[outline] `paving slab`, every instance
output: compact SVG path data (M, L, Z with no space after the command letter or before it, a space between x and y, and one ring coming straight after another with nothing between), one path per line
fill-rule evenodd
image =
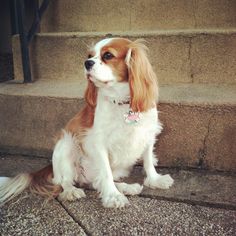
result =
M162 199L170 201L174 201L188 203L196 205L211 206L236 210L236 173L220 172L211 172L197 169L187 170L168 168L157 168L158 172L162 174L171 174L175 181L173 186L167 190L153 190L145 187L141 195L143 197L148 197L161 200ZM30 172L35 171L49 164L51 160L42 158L13 155L2 154L0 158L0 176L14 176L23 172ZM142 166L136 166L133 170L129 178L123 180L128 183L133 183L137 182L143 184L144 175Z
M73 219L61 205L58 201L54 200L47 202L42 197L31 194L25 192L18 197L7 204L0 208L0 236L25 235L79 235L87 235L77 222L73 220Z
M174 186L168 190L152 190L145 188L140 196L129 197L130 205L122 209L107 209L103 207L97 193L89 189L86 190L86 198L72 202L60 201L56 199L48 202L41 197L31 194L26 191L1 208L0 215L0 235L94 235L191 235L234 236L236 231L236 189L235 185L236 181L236 177L234 173L216 172L210 172L195 170L185 170L158 168L158 171L163 174L170 173L175 180ZM34 169L40 168L49 162L47 159L22 156L2 155L0 159L0 176L11 176L21 172L30 171L30 165ZM132 173L132 177L127 179L127 182L138 182L142 183L143 179L142 168L137 165Z
M87 198L72 203L62 202L62 204L70 213L76 221L78 221L86 230L91 235L174 235L212 235L216 236L229 235L235 235L236 227L236 211L220 209L215 209L199 206L194 206L182 203L178 203L141 197L130 197L130 206L122 209L106 209L101 206L101 202L96 193L87 192Z
M236 210L236 175L232 173L220 172L211 172L203 170L191 169L193 170L187 170L164 168L158 168L158 170L161 174L165 174L170 173L174 180L174 185L170 189L166 190L159 189L155 190L145 187L140 196L163 199L174 201L178 201L193 204L207 206L212 206ZM131 176L126 180L129 182L135 182L142 183L144 177L142 173L142 167L138 166L134 168Z
M15 176L20 173L29 173L34 172L50 164L51 160L48 158L42 158L31 156L16 155L0 154L0 176L6 176L11 177Z

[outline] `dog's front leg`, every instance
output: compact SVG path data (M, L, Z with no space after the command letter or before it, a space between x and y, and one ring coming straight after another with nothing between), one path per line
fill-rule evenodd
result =
M173 183L174 181L169 174L163 175L158 174L156 170L154 165L155 161L153 153L153 144L150 144L146 149L143 155L144 164L144 168L147 176L144 182L144 185L153 189L158 188L164 189L168 189Z
M88 151L89 156L92 160L92 168L95 174L95 176L93 182L93 187L99 191L102 199L103 206L105 207L114 208L118 208L123 207L129 203L127 197L126 199L125 195L118 191L113 180L113 178L112 171L110 166L108 153L105 148L104 148L100 145L93 145L93 148Z

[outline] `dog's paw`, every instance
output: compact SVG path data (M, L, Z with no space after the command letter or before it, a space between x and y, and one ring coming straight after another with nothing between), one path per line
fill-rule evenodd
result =
M104 207L109 208L121 208L127 205L129 205L129 202L126 196L120 193L115 193L105 196L102 197L102 202Z
M65 190L61 193L60 193L58 197L60 201L61 200L74 201L74 200L82 198L86 196L83 190L79 188L73 187L70 189Z
M117 183L117 185L116 185L119 191L124 194L127 195L137 195L141 193L143 188L143 186L141 186L141 185L137 183L133 184L121 183Z
M154 189L158 188L163 189L168 189L173 185L174 181L169 174L165 174L167 175L158 175L150 177L147 177L144 182L144 185L150 188Z

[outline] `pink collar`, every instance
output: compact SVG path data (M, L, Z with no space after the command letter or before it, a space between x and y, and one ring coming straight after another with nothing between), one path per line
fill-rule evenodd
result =
M112 97L105 96L105 100L110 102L114 104L116 104L120 106L122 105L126 105L130 104L130 100L129 99L125 100L119 100L111 98Z

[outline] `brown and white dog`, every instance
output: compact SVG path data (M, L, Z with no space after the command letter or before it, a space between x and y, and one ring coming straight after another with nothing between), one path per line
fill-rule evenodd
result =
M153 154L153 146L157 136L163 130L158 118L158 112L156 107L158 92L156 77L146 54L146 48L140 40L132 41L122 38L110 38L99 41L88 53L88 58L85 62L85 72L88 82L85 96L86 106L73 118L69 122L63 130L55 146L52 159L52 165L32 174L21 174L13 178L2 178L0 184L0 200L2 204L11 199L28 187L33 191L41 194L66 200L74 200L85 196L83 189L75 187L76 182L80 185L91 184L100 194L104 207L122 207L129 203L126 195L132 195L139 194L143 187L139 184L130 184L119 182L121 178L128 176L133 166L139 159L143 160L146 177L143 185L153 188L168 189L173 183L173 179L168 175L159 175L154 167L157 162Z

